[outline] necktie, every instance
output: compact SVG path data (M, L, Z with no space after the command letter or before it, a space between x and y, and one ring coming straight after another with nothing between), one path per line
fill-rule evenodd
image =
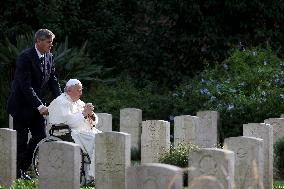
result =
M41 58L40 57L41 69L44 74L45 74L45 69L46 71L45 64L45 57L43 54Z

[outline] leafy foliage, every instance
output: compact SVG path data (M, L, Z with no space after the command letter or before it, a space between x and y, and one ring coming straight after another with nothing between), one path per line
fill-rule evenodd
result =
M283 61L276 56L269 48L265 49L254 48L241 51L237 49L231 52L230 57L224 61L222 65L217 66L214 68L209 68L188 82L186 81L175 93L175 114L190 114L202 110L214 110L220 112L223 130L223 137L236 136L242 135L242 124L252 122L261 122L265 119L273 117L279 117L283 110L284 93L283 89L284 83L283 79L284 73L284 66Z
M191 152L198 150L198 148L196 145L190 144L183 144L181 143L176 146L171 146L169 151L165 151L164 153L159 160L160 163L163 163L177 166L183 168L185 168L189 166L188 163L188 158Z
M17 179L11 187L4 187L0 186L1 189L34 189L38 188L38 180L34 179L30 180Z
M15 69L16 59L19 54L24 47L25 49L30 42L31 44L31 42L27 40L32 36L27 35L25 36L21 36L23 35L18 36L16 41L17 41L16 45L13 45L8 38L4 38L6 39L1 43L0 44L0 81L0 91L1 95L0 100L0 122L2 126L7 127L8 125L8 116L6 110L6 103L9 93L9 91L13 77Z
M66 81L71 78L76 78L82 81L86 81L107 82L111 82L115 80L114 78L110 78L102 79L101 76L105 74L107 72L111 70L111 68L106 69L101 65L96 64L94 60L89 56L87 51L86 50L87 42L84 43L79 49L77 48L68 48L68 38L66 38L64 43L60 44L55 48L54 53L54 59L56 63L56 67L58 74L59 72L59 77L62 81Z
M3 0L0 9L1 13L0 22L0 39L8 37L14 44L18 35L33 31L39 28L48 28L56 33L56 40L60 43L64 42L65 36L69 36L71 47L81 48L84 42L88 41L86 49L90 59L103 66L114 68L111 72L114 77L125 74L134 78L135 85L144 87L150 82L154 81L172 89L188 76L192 76L204 69L207 64L212 65L221 63L229 55L227 50L237 46L254 46L270 44L272 48L283 57L283 34L284 2L278 1L254 0L250 1L240 0L232 1L228 0L222 1L169 0L165 1L143 0L100 0L93 2L86 0L52 0L48 1L32 0L18 0L16 4L8 0Z
M283 160L284 156L284 137L282 137L282 138L275 142L274 147L273 145L274 151L274 176L279 179L283 179L284 177L284 164Z

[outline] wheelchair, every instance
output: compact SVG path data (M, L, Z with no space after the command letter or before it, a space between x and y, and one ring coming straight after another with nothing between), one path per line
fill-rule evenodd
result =
M71 130L69 126L64 124L60 124L56 125L52 125L49 131L49 136L41 140L37 145L33 153L32 165L32 169L34 173L34 174L37 178L40 174L38 170L39 158L39 148L40 144L47 142L62 141L72 142L75 143L71 135ZM86 169L86 164L91 164L91 160L87 152L85 152L81 149L80 151L81 155L80 177L80 186L83 186L91 182L90 180L86 179L86 172L85 167Z

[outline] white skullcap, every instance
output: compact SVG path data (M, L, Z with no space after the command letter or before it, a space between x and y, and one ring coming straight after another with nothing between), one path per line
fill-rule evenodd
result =
M82 86L81 82L77 79L71 79L66 83L66 87L75 86L73 85L78 85Z

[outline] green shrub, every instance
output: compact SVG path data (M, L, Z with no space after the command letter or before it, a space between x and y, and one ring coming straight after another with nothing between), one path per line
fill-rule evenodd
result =
M169 150L164 152L161 157L160 156L159 162L162 163L173 165L183 168L189 167L188 166L188 160L189 154L193 151L198 149L199 148L195 145L191 144L183 144L181 143L176 146L177 147L171 146Z
M176 166L182 168L184 168L184 172L183 179L184 186L187 186L188 182L188 178L187 169L185 168L189 167L188 163L188 159L191 152L196 150L199 148L195 145L191 144L186 144L180 143L176 146L171 146L169 150L164 152L160 158L159 157L159 162L162 163Z
M191 80L184 82L175 92L174 115L187 114L194 114L198 111L203 110L212 110L220 112L220 116L222 128L222 137L238 136L242 135L242 125L245 123L254 122L259 123L268 118L280 116L284 109L284 93L283 89L284 83L284 61L277 57L275 53L268 49L253 48L242 51L237 49L233 50L228 58L224 61L222 65L214 68L208 68L203 72L198 75Z
M274 147L274 175L277 179L278 178L284 179L284 160L283 162L284 156L284 136L277 141L275 143L273 147Z
M0 186L0 189L34 189L38 188L38 180L36 179L29 180L17 179L17 181L16 179L11 187L4 187Z

